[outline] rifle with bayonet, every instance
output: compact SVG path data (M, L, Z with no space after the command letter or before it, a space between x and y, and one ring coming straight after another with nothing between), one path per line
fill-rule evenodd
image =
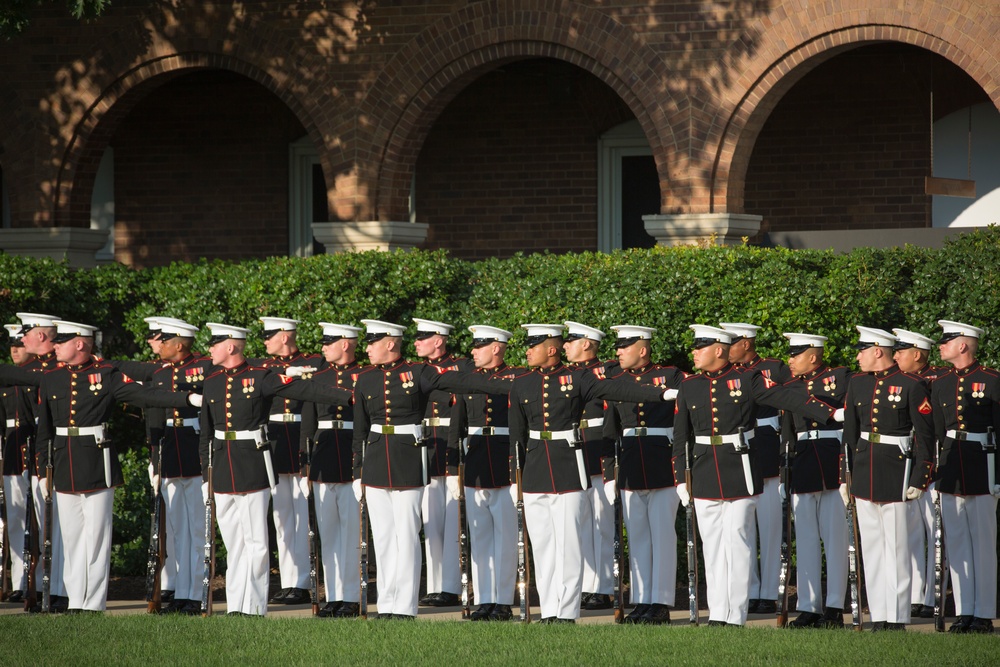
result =
M7 516L5 492L3 481L4 452L3 451L6 446L6 439L0 433L0 601L6 601L11 592L10 575L8 566L10 545Z
M687 539L686 543L687 553L689 610L689 624L699 625L698 561L697 550L697 524L694 506L694 498L692 480L691 460L692 454L689 441L685 446L685 483L689 498L686 508L686 521Z
M467 440L460 439L459 443L457 477L458 481L458 496L459 562L461 578L461 593L462 619L468 619L471 615L471 560L469 534L469 528L467 519L465 485L465 449Z
M932 497L934 516L934 622L935 632L945 632L944 603L944 577L945 559L943 537L943 518L940 491L932 491ZM939 471L940 461L940 442L935 439L935 471Z
M44 567L42 586L42 613L49 613L51 609L51 583L52 561L52 536L54 516L53 493L53 442L51 438L47 440L47 456L45 476L44 523L43 550L42 562Z
M316 507L311 478L311 466L314 443L311 438L306 438L305 445L305 468L303 472L305 476L307 503L308 541L309 546L310 586L311 609L314 616L319 613L318 568L318 550L317 537L318 533Z
M368 615L368 601L369 567L368 542L369 528L365 486L362 482L360 486L359 511L359 561L360 581L359 616L365 620ZM362 443L361 459L362 467L357 480L363 479L363 467L366 448Z
M785 440L780 480L784 491L781 497L781 529L780 562L778 589L777 627L782 628L786 627L788 622L789 592L788 587L791 570L791 548L792 532L791 501L791 441Z
M620 484L620 461L621 437L616 437L614 445L614 463L613 472L614 494L613 502L614 520L613 555L613 598L614 622L620 624L624 622L623 581L624 562L623 511Z
M24 611L34 611L38 603L36 591L36 574L40 554L39 553L38 524L34 504L34 497L31 470L34 464L34 437L30 436L26 443L27 461L26 472L28 480L26 491L26 512L23 549L24 577L26 589L24 595Z
M522 475L522 468L520 458L520 443L514 443L515 457L515 469L517 532L518 557L517 566L517 586L519 594L519 605L520 621L524 623L531 623L530 605L528 600L530 575L529 550L528 538L525 520Z
M166 527L162 489L162 462L163 440L161 439L157 447L157 467L154 474L155 485L151 509L150 536L147 558L146 589L147 613L154 614L161 612L161 587L160 576L166 557Z
M855 499L852 492L852 483L850 457L850 444L845 441L845 466L844 470L848 499L846 507L846 513L848 540L848 574L852 620L852 628L860 633L863 629L863 614L860 597L860 578L858 549L859 541Z
M213 606L211 586L215 571L215 506L213 476L213 464L214 440L209 442L206 475L205 514L205 534L203 580L201 606L201 616L206 617L211 616L213 612Z

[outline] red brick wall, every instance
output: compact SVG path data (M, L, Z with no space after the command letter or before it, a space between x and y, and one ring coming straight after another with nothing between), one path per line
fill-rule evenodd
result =
M597 139L605 131L633 116L611 89L578 68L552 60L529 60L483 75L459 95L437 119L421 151L416 170L416 220L431 224L426 246L448 248L455 256L476 259L549 249L556 252L594 250L597 246Z
M924 194L924 177L929 174L929 114L926 61L907 47L860 49L835 57L808 74L780 101L763 128L754 147L747 174L745 199L747 212L764 216L762 231L922 227L929 223L930 198Z
M301 125L280 100L260 86L240 76L222 72L203 72L186 75L160 87L143 99L122 122L111 142L115 153L116 259L134 266L148 266L202 257L232 259L288 254L288 144L305 133Z

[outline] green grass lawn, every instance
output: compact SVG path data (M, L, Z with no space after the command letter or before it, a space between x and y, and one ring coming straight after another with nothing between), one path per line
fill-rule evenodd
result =
M464 665L496 665L532 667L539 665L724 665L734 667L757 664L836 665L994 665L1000 663L1000 637L916 633L856 633L849 631L781 631L772 628L644 627L604 625L556 626L448 622L334 621L320 619L190 618L134 616L0 616L0 637L3 643L0 664L57 664L84 665L133 664L153 665L272 664L279 665L314 664L427 664L445 667Z

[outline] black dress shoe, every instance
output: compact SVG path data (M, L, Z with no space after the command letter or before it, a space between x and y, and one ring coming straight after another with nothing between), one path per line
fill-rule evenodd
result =
M962 634L969 632L969 628L975 618L970 615L961 615L956 618L956 620L949 629L949 633Z
M590 610L599 610L610 609L613 605L611 596L607 594L594 593L590 595L587 601L582 606L583 609Z
M399 614L392 614L390 618L393 620L412 621L416 621L416 616L411 615Z
M282 603L285 597L293 589L289 588L281 589L276 593L268 600L269 604L277 604Z
M335 618L353 618L359 616L359 603L355 602L342 602L334 615Z
M834 608L827 608L823 617L823 623L816 626L830 629L840 629L844 628L843 611L842 609Z
M991 619L979 618L977 617L968 625L967 630L968 633L977 634L990 634L994 633L994 627Z
M254 615L246 613L239 611L231 611L226 614L227 617L250 617Z
M759 606L762 600L759 599L749 599L748 604L748 613L752 614L754 613L758 613Z
M817 613L811 612L802 612L799 616L788 624L789 628L793 629L816 628L823 627L823 616Z
M198 600L187 600L185 605L177 612L183 615L188 615L192 616L201 614L201 602Z
M585 606L589 601L592 596L596 594L588 592L583 592L581 595L581 607L585 609Z
M513 617L513 613L510 605L502 605L498 604L494 606L489 618L490 621L510 621Z
M432 594L427 596L421 600L421 604L434 607L443 607L458 606L460 602L458 595L453 593L444 592Z
M287 594L280 600L280 604L293 605L305 604L311 602L311 596L308 590L298 588L291 588Z
M758 603L755 613L762 614L774 614L777 610L777 603L773 600L768 600L760 599Z
M163 614L179 613L184 608L188 602L188 600L174 598L166 607L161 607L160 613Z
M316 616L323 618L333 617L343 603L340 601L328 601L325 606L318 610Z
M911 603L911 617L919 617L922 609L924 605L919 603Z
M23 591L17 590L12 592L9 596L6 601L10 603L23 603L24 597Z
M68 610L69 598L65 596L50 595L50 613L64 613Z
M573 619L567 619L555 617L552 621L552 623L557 624L575 624L576 621Z
M539 620L539 624L553 624L555 621L555 617L544 617Z
M168 603L172 602L175 597L175 591L171 590L162 590L160 597L161 602Z
M885 621L873 621L871 627L871 632L878 632L887 630L889 624Z
M642 618L652 605L647 604L639 604L624 618L623 622L629 624L635 624L642 623Z
M728 625L725 621L717 620L710 620L706 623L708 627L724 627Z
M664 604L654 603L650 607L643 615L640 620L640 623L652 625L670 625L670 611L668 606Z
M483 604L478 606L476 610L471 613L470 618L471 621L481 621L488 620L495 606L494 604Z
M427 593L424 597L420 598L419 603L420 605L429 606L435 606L434 604L438 599L441 593L435 592L433 593Z
M920 610L916 616L920 618L934 618L934 607L931 605L920 605Z

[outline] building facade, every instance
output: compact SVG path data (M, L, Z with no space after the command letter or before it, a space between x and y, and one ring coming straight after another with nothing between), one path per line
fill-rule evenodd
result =
M0 249L65 258L82 265L115 260L141 267L202 257L231 259L377 248L447 248L457 257L481 258L544 250L577 251L716 240L807 247L936 243L961 226L994 223L1000 191L1000 65L992 36L1000 30L1000 1L900 3L892 0L682 2L611 0L487 0L217 3L116 1L103 17L81 25L55 10L37 14L26 33L0 45L0 190L3 214Z

